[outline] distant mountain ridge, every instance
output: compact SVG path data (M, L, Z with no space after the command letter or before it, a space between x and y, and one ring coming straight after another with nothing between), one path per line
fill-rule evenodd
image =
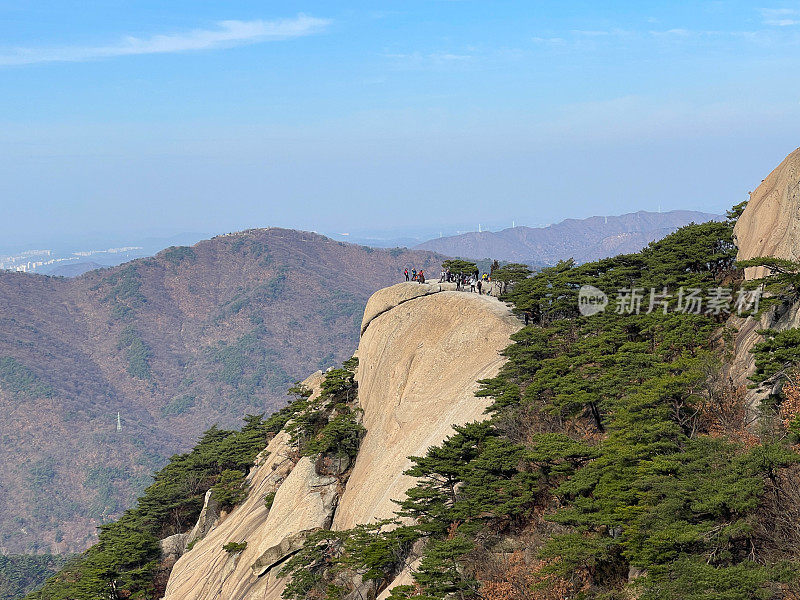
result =
M86 261L58 266L47 273L47 275L55 277L76 277L90 271L105 268L108 266L92 261Z
M616 216L596 216L584 219L568 219L547 227L535 228L524 226L510 228L497 232L475 232L429 240L413 248L449 255L475 259L489 258L538 265L555 263L563 259L573 258L579 262L586 262L619 254L639 251L649 243L662 238L684 225L722 219L720 215L694 211L677 210L663 213L642 211Z
M285 403L287 386L316 369L330 367L350 356L358 343L360 320L367 300L374 291L401 280L404 267L437 271L442 258L428 251L379 250L335 241L309 232L270 228L218 236L191 246L172 246L154 256L68 278L0 271L0 481L0 553L81 551L95 539L95 527L131 506L153 470L163 465L169 456L192 447L200 433L217 422L222 427L239 427L244 414L271 413ZM122 431L116 431L117 412L121 413Z

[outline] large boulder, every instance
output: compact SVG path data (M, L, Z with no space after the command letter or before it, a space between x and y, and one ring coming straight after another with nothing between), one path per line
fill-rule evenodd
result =
M257 578L267 574L283 563L289 557L302 548L309 535L320 528L315 529L303 530L284 537L275 545L267 548L251 567Z
M277 576L281 565L300 548L308 533L323 528L341 529L391 516L396 506L391 499L399 499L415 481L402 473L410 464L408 455L420 455L452 433L452 425L485 418L486 401L474 398L478 379L494 376L504 361L500 353L509 343L509 336L521 326L505 305L494 298L445 290L447 285L403 283L374 294L365 311L364 330L358 352L359 400L367 433L342 492L343 471L350 467L348 461L297 459L284 431L276 435L249 478L251 489L247 500L218 523L176 563L164 597L170 600L250 600L279 600L286 582ZM376 591L370 583L356 581L353 598L363 593L372 598ZM228 554L221 547L230 541L248 543L242 553ZM263 496L276 491L270 510L264 507ZM321 372L311 386L319 394ZM405 581L411 574L407 568L398 581Z
M254 573L259 577L283 557L274 558L275 549L280 547L286 539L311 530L329 528L339 499L338 478L318 475L315 468L315 462L308 457L304 457L299 461L285 481L278 489L268 518L263 528L258 545L258 558L252 563ZM297 549L292 547L287 554Z
M786 157L782 163L770 173L750 196L750 199L734 230L735 239L738 247L738 260L745 260L758 257L773 257L795 260L800 259L800 147ZM763 268L749 268L746 273L748 279L760 277L764 274Z
M362 320L361 329L361 334L363 334L369 324L379 315L409 300L441 291L439 284L421 284L413 282L405 282L379 290L371 296L366 306Z
M415 480L402 472L412 465L408 457L423 455L430 446L438 444L453 432L452 425L484 419L487 401L473 396L478 387L477 380L494 376L506 359L499 353L509 344L509 336L522 326L506 305L495 299L474 294L449 291L425 293L409 299L405 283L376 293L367 305L367 313L374 304L383 308L370 321L359 343L359 402L364 411L363 423L367 431L334 519L334 529L344 529L392 516L397 507L391 500L400 499ZM388 298L394 298L395 306L389 306Z

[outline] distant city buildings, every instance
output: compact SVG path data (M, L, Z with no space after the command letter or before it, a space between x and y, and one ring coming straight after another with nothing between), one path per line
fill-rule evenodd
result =
M144 247L134 246L130 246L128 247L112 248L105 250L95 250L75 252L73 254L77 256L84 257L92 256L105 253L112 254L127 252L138 250L142 250Z
M34 272L40 270L44 267L58 263L78 261L82 258L106 254L117 254L135 251L144 249L139 246L129 246L99 250L78 251L59 256L52 250L30 250L11 255L0 255L0 270L23 272Z

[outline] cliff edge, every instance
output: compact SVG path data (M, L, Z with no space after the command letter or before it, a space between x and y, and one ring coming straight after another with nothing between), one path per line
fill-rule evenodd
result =
M737 259L741 261L759 257L772 257L794 260L800 259L800 147L786 157L751 194L747 205L733 230L738 250ZM751 279L763 276L766 271L762 268L748 268L745 277Z
M396 505L391 500L401 499L413 480L402 473L410 466L409 455L420 455L452 433L452 425L482 419L486 402L474 397L478 379L494 377L505 359L499 354L509 343L509 336L522 326L503 303L493 298L470 293L446 291L437 285L402 283L377 291L367 303L358 352L358 400L367 432L345 485L337 477L320 475L309 458L296 458L285 432L279 432L259 458L248 479L250 488L248 497L174 564L164 598L168 600L209 600L213 598L278 600L286 582L276 575L283 563L299 549L307 532L321 528L342 529L392 516ZM243 552L229 553L221 547L229 542L248 542ZM318 395L321 374L306 382ZM274 500L268 510L263 496L274 493Z
M493 298L469 293L446 291L423 294L407 300L407 288L416 284L400 284L377 292L369 301L365 314L377 314L365 327L359 346L359 402L364 411L363 423L367 431L333 523L333 529L348 529L358 524L391 517L397 507L391 500L402 498L413 479L401 473L412 465L407 457L423 455L429 446L440 444L452 431L451 426L482 419L487 402L474 396L478 380L494 376L505 359L498 353L508 345L510 335L520 328L520 323L504 304ZM405 299L390 310L378 312L376 307L391 303L390 298Z
M734 229L734 240L738 248L737 261L760 257L772 257L794 260L800 259L800 147L786 157L762 182L752 194ZM755 371L755 358L751 352L755 344L764 339L758 332L765 329L784 330L800 326L800 305L795 303L790 306L776 306L765 312L758 318L731 316L730 325L737 330L734 342L734 356L729 369L731 380L735 388L746 389L751 383L748 379ZM745 391L748 405L755 413L759 403L771 390L755 388ZM745 279L755 279L767 275L767 270L762 267L745 269Z

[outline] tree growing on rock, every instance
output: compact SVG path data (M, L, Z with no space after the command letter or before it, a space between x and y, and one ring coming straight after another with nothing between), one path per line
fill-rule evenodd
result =
M470 274L474 274L478 269L477 264L473 262L461 259L450 259L442 262L442 268L448 270L452 273L465 275Z
M500 284L500 293L505 294L509 286L528 278L531 273L530 269L527 265L518 263L509 263L495 270L492 275L492 279Z

